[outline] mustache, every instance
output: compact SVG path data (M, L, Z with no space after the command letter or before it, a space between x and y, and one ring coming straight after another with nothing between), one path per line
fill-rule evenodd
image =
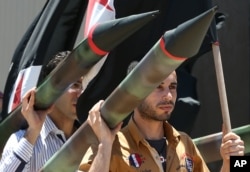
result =
M170 100L171 101L161 101L158 103L156 104L159 105L171 105L175 106L175 103L174 102Z

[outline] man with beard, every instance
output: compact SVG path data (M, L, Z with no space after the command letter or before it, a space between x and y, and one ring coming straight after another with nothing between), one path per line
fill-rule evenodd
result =
M130 171L153 172L169 171L170 172L176 171L199 172L205 172L209 171L207 166L199 151L190 137L186 134L177 130L167 122L168 121L174 108L177 95L177 77L175 72L172 72L165 80L161 82L159 86L148 96L144 100L139 106L135 108L128 125L119 132L118 131L121 127L121 123L117 125L114 129L110 130L102 119L100 112L100 109L103 101L98 102L89 112L88 122L97 136L99 142L97 145L93 145L84 156L79 170L86 171L112 171ZM244 155L244 143L237 134L231 132L224 135L222 141L220 150L223 161L221 172L228 172L230 167L229 156L236 155Z

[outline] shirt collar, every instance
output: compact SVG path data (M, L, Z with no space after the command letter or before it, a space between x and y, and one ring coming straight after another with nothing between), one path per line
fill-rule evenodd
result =
M180 140L180 134L171 124L170 125L167 121L163 123L164 127L164 136L167 138L168 142L175 144L179 142Z
M141 142L145 142L143 141L145 140L143 136L136 125L134 120L133 117L134 116L132 116L129 121L127 125L129 132L134 140L135 140L136 143L139 147L139 143Z
M167 121L163 123L164 127L164 135L167 139L169 141L167 142L178 143L180 139L180 133L171 125L170 125ZM127 126L130 133L132 137L135 141L138 146L140 142L144 142L145 140L143 136L136 125L132 116L131 119L129 121Z
M63 131L59 130L53 122L49 116L46 116L45 121L43 125L40 134L41 132L41 136L42 140L45 140L48 135L52 132L56 134L63 134Z

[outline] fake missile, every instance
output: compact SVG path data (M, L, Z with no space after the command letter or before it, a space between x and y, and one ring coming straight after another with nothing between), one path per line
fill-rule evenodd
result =
M93 27L88 37L86 38L75 48L73 50L66 59L55 68L47 77L36 90L35 101L35 107L38 109L45 109L51 106L55 102L58 97L62 95L65 90L74 82L89 71L94 64L120 43L157 16L160 11L153 11L151 12L143 13L109 21L101 23ZM5 120L1 122L0 127L0 148L2 149L10 134L21 128L24 119L21 113L21 105L19 105Z
M143 14L135 15L102 23L94 27L86 39L75 49L73 51L65 61L54 70L52 74L47 77L49 78L40 85L37 90L35 106L39 109L45 109L49 107L67 88L70 84L74 82L82 76L88 73L88 72L92 66L116 46L128 37L133 33L155 17L158 12L156 11Z
M188 57L195 55L198 51L215 13L217 9L213 8L195 18L180 25L175 29L164 34L137 66L121 83L104 102L103 106L101 108L101 113L106 122L111 128L115 126L125 118L149 93L153 91L155 87L182 63ZM84 122L81 126L70 138L63 146L44 166L40 171L51 172L56 169L59 171L75 171L77 170L82 158L90 145L97 142L96 137L88 123Z
M105 101L101 109L101 113L108 125L112 128L114 127L131 113L136 106L148 95L172 72L184 61L189 57L191 57L197 54L205 36L214 16L215 12L216 12L214 7L206 12L180 25L176 28L172 30L166 32L144 57L134 69L120 84L111 94Z

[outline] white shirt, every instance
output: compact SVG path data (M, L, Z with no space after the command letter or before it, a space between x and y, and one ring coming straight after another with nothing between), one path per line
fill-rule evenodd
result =
M2 156L0 163L0 172L13 172L17 171L30 172L36 172L40 170L44 165L54 154L56 152L60 149L66 140L63 132L57 128L48 116L47 116L44 123L39 136L34 146L31 144L23 137L26 131L27 130L20 130L10 136L4 148ZM61 138L58 137L59 134Z

